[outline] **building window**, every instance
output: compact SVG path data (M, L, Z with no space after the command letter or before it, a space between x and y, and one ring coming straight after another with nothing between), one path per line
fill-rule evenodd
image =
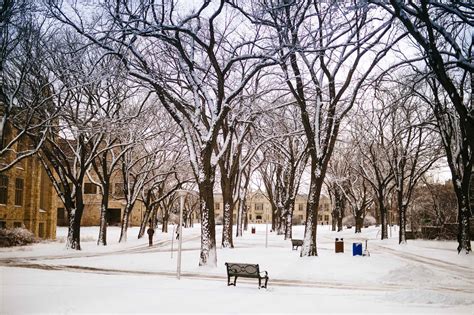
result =
M22 223L20 222L14 222L14 225L13 223L14 228L21 228L22 227Z
M322 221L322 215L318 215L318 221Z
M119 197L123 197L124 195L124 184L122 183L116 183L115 182L114 187L115 196Z
M84 183L84 194L96 194L97 192L97 186L95 184L91 183Z
M0 221L0 229L5 229L6 227L6 221Z
M63 208L57 208L57 219L58 221L62 220L61 221L65 219L65 209Z
M22 206L23 204L23 196L24 182L22 178L16 178L15 183L15 205L18 206Z
M304 210L304 205L300 203L299 205L298 203L298 211L300 211L300 212Z
M215 203L215 210L220 210L220 203Z
M8 200L8 177L5 175L0 175L0 204L7 204Z
M263 211L263 207L264 207L263 203L255 203L255 210L258 211Z
M324 221L329 221L329 215L325 215L324 217Z
M40 238L44 238L45 236L45 223L39 223L38 230L38 234Z

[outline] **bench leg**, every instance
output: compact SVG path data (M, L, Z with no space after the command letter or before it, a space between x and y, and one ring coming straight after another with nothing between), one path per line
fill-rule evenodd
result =
M258 279L259 283L259 289L262 288L267 288L268 277L264 277L266 278L260 278ZM265 279L265 282L263 286L261 284L261 280L264 279Z
M232 283L230 282L230 278L232 277L228 276L228 286L232 286L230 285L236 286L236 281L237 277L234 278L234 282Z

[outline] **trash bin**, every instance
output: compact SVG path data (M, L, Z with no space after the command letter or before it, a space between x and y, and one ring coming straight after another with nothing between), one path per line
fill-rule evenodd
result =
M338 253L343 253L344 251L344 245L343 238L340 239L340 241L337 237L335 240L335 252Z
M256 233L256 228L254 227L251 228L251 233L254 234Z
M362 256L362 243L353 243L352 252L353 250L353 256Z

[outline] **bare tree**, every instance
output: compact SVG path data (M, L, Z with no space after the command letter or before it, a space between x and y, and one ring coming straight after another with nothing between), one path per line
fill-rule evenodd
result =
M423 103L408 90L408 95L403 93L408 89L399 89L396 93L391 86L391 110L389 114L390 120L390 146L388 152L389 156L388 158L394 178L400 230L399 231L399 243L406 243L406 214L416 186L419 181L423 176L441 156L439 140L434 131L434 127L430 122L430 116L425 114L427 109L419 105Z
M34 154L44 142L46 136L50 130L52 120L56 117L57 111L51 104L51 78L46 64L49 57L47 45L51 35L44 23L44 18L39 15L33 2L20 0L4 0L0 8L0 171L6 171L21 160ZM35 135L34 146L28 139L29 134Z
M342 221L345 215L345 211L347 200L342 187L346 186L347 177L349 165L345 160L346 158L346 152L342 151L340 145L336 144L335 152L338 153L330 161L328 165L328 173L325 179L325 183L331 198L331 202L333 207L332 214L332 231L336 230L336 225L338 233L343 230Z
M469 203L469 188L474 157L474 111L472 111L474 82L473 75L474 71L472 30L474 18L471 3L460 1L449 2L430 0L422 0L418 2L368 0L376 4L398 20L417 44L421 57L429 67L429 71L438 83L430 82L437 98L444 93L443 99L430 102L434 111L443 140L453 180L454 187L458 200L459 223L458 244L458 252L464 251L467 253L471 252L469 219L472 214ZM470 96L466 91L471 90Z
M316 244L318 211L321 192L327 168L339 131L341 122L356 101L359 88L371 73L377 63L387 54L389 46L387 37L391 26L390 20L382 23L367 5L343 1L290 1L268 2L262 1L251 18L268 29L278 49L282 77L300 110L301 120L307 139L311 178L308 199L304 242L300 256L317 256ZM393 33L390 44L402 38Z
M391 120L390 109L387 104L388 100L376 93L376 97L372 100L372 108L368 109L363 108L359 108L352 121L352 137L355 145L361 157L359 164L360 175L370 184L375 194L380 218L382 240L388 238L388 209L387 204L394 187L394 175L390 166L390 162L386 152L390 151L391 140L389 134L389 129L392 124Z
M178 12L174 2L164 2L160 6L151 1L143 1L139 3L117 2L113 3L106 2L101 13L90 18L91 22L86 24L82 12L73 6L72 10L66 10L53 1L48 1L51 13L55 18L68 25L103 49L104 53L117 56L128 68L131 76L152 88L167 111L180 127L184 133L194 175L199 188L201 209L201 249L199 265L217 265L216 253L213 192L217 162L222 156L221 151L216 155L214 151L219 133L224 122L232 108L235 100L247 83L258 71L275 62L262 59L262 52L258 45L261 36L250 27L247 28L248 32L239 32L235 26L248 24L237 11L228 6L222 0L215 5L208 1L193 6L190 10Z
M167 198L172 195L186 183L191 180L188 175L189 169L182 164L188 162L182 157L183 153L180 149L183 145L177 141L173 146L165 145L156 156L156 162L157 168L153 169L149 180L143 187L141 193L141 200L145 207L145 212L142 219L138 236L139 239L144 235L147 223L151 221L152 225L155 225L155 221L157 209L160 203ZM155 141L154 146L159 146ZM175 136L170 134L172 138Z
M101 122L99 112L107 112L110 100L104 97L103 93L107 86L106 73L109 69L101 67L96 67L94 62L95 52L91 47L83 49L83 45L78 38L67 32L60 34L63 38L57 40L53 48L54 58L50 58L51 62L50 67L56 78L55 84L50 86L53 90L52 105L59 113L52 132L48 134L38 154L55 189L67 212L69 221L69 228L67 242L69 248L80 250L80 224L84 208L83 193L83 184L88 171L97 155L109 148L103 146L103 142L105 131ZM42 136L29 135L38 142L42 141ZM108 123L113 123L109 119Z
M139 119L142 112L142 108L149 98L149 94L141 93L137 88L129 87L120 73L116 73L107 80L107 84L103 90L103 94L96 96L107 101L102 111L98 111L97 126L103 133L101 147L103 149L92 162L93 175L88 171L88 177L90 181L98 186L101 195L100 218L100 225L97 245L107 245L107 212L113 176L118 176L119 172L118 167L122 157L127 151L133 149L134 143L126 141L134 140L121 137L122 131L127 129L128 124L133 122L134 119ZM138 104L133 104L132 98L142 94L142 98L138 100ZM110 67L110 63L105 62L105 67Z

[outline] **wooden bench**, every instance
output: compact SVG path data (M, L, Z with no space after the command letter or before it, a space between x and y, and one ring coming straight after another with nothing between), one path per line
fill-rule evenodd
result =
M267 271L259 272L259 264L231 263L225 263L227 268L228 286L232 285L236 287L236 282L238 277L257 278L258 282L259 288L266 288L268 280L268 275ZM233 277L235 278L232 284L229 278ZM261 285L261 280L265 280L264 286Z
M292 250L298 250L298 247L303 245L303 240L295 239L291 239L292 245Z

